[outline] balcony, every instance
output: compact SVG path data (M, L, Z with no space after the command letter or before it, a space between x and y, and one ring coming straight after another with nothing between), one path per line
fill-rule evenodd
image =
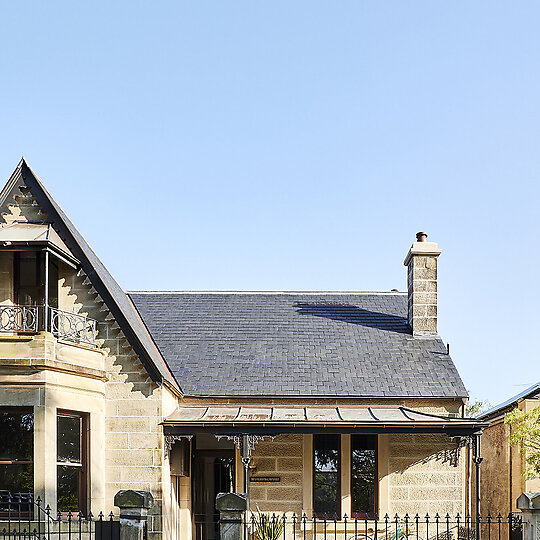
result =
M79 344L96 347L96 321L83 315L68 312L52 307L46 306L5 305L0 307L0 333L7 334L32 334L41 331L49 331L59 339Z

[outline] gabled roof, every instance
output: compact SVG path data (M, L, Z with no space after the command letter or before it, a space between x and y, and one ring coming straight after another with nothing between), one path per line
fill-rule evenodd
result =
M168 381L178 389L176 380L161 356L133 304L67 216L23 158L20 162L4 188L0 193L0 213L8 212L8 205L13 203L15 196L21 195L20 188L26 186L47 217L47 223L51 224L62 241L80 262L82 268L103 300L151 377L155 381Z
M525 399L540 399L540 382L535 384L496 406L478 415L478 418L484 420L490 420L505 413L514 408L517 404Z
M467 392L442 340L437 335L430 338L413 338L407 319L407 297L405 293L225 292L221 293L171 292L128 292L131 298L165 359L187 395L200 396L251 396L401 398L464 398Z
M127 296L23 158L0 195L0 212L7 212L10 203L27 189L48 219L36 212L34 224L50 223L56 232L58 239L76 259L127 338L153 380L167 381L180 390L177 381L182 383L182 391L191 396L258 397L451 398L460 399L468 395L444 344L438 335L421 338L412 336L407 320L407 299L405 293L311 293L307 292L241 293L135 292Z

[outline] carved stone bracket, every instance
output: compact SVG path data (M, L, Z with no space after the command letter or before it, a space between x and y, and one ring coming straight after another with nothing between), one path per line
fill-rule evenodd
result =
M165 434L164 437L165 444L164 447L165 452L165 456L167 460L173 447L177 440L178 441L183 439L187 439L189 441L192 439L193 435L175 435Z

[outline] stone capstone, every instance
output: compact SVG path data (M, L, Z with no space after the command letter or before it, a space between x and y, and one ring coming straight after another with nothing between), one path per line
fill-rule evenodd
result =
M114 505L121 508L144 508L149 509L153 504L154 500L152 494L148 491L121 490L114 496Z
M540 509L540 492L523 492L517 500L517 508L521 510L531 510Z
M244 512L247 508L247 494L243 493L219 493L216 498L216 509L221 512Z

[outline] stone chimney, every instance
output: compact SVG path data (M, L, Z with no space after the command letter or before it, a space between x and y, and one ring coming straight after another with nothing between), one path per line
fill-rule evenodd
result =
M420 232L416 234L417 241L413 243L404 261L404 265L407 266L408 300L408 321L414 335L428 335L437 333L437 259L441 253L437 243L426 241L428 233Z

